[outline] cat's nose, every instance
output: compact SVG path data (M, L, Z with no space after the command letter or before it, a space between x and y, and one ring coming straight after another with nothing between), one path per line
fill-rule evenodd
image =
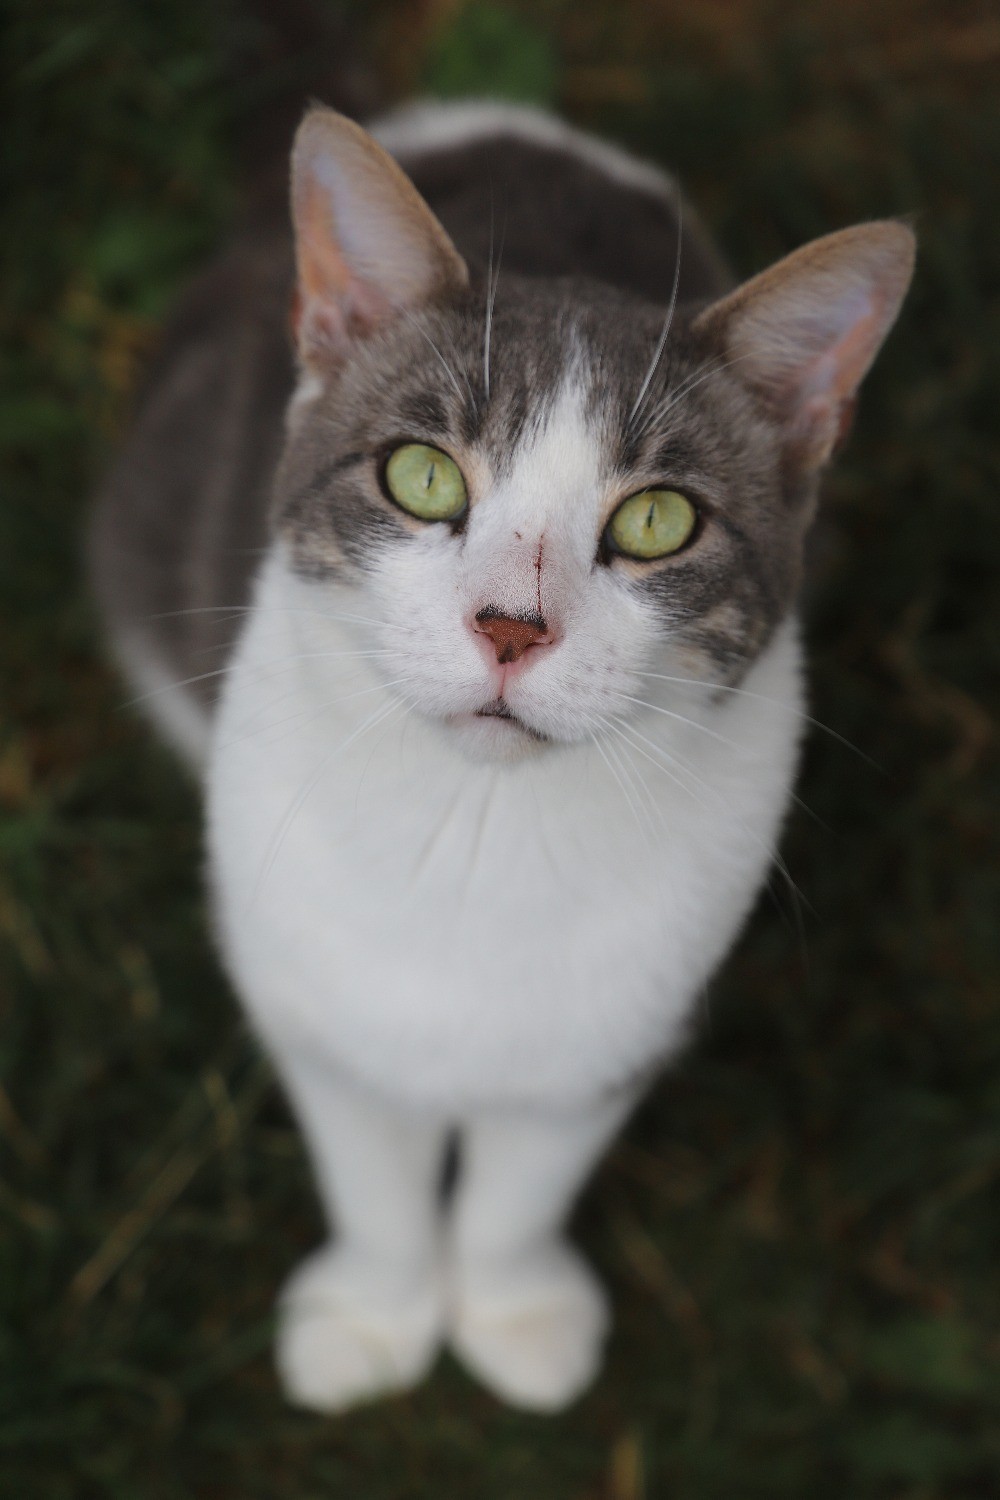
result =
M475 618L477 631L490 637L494 646L498 663L506 664L519 660L530 646L549 643L551 638L546 621L539 613L515 618L506 616L491 608L484 608L478 612Z

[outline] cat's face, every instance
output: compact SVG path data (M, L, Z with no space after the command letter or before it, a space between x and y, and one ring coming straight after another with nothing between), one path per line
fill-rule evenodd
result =
M776 437L737 382L713 371L725 356L679 326L632 415L663 325L663 311L582 286L527 285L501 278L490 334L490 393L485 392L485 287L474 286L447 305L415 314L359 345L336 379L307 388L297 407L280 487L279 527L298 569L317 579L352 583L364 601L357 613L382 622L383 670L424 713L446 723L475 754L513 756L549 743L580 740L635 708L630 699L649 695L640 673L651 668L721 684L738 681L789 607L796 583L803 517L800 497L784 493ZM386 470L394 454L413 444L445 455L459 513L439 520L417 517L393 496ZM656 491L684 497L680 523L649 545L672 549L651 559L629 556L615 540L611 521L631 497Z
M649 672L730 686L748 669L792 604L815 483L857 383L889 325L909 275L899 272L909 231L884 225L877 270L893 293L838 268L849 247L772 285L773 271L694 318L678 309L662 342L666 311L585 282L472 278L415 192L360 130L318 111L300 132L296 194L305 377L289 416L289 441L277 484L276 523L296 570L322 584L354 587L376 634L386 680L474 756L506 759L589 737L634 714L649 688ZM370 234L387 263L378 283L365 233L374 180L379 199ZM825 294L828 328L816 311ZM789 325L804 348L789 348Z

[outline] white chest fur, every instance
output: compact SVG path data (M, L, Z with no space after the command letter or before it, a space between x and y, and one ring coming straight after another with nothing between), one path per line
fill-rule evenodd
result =
M279 1048L301 1042L392 1097L449 1111L495 1102L572 1102L631 1080L674 1046L704 984L732 942L766 874L793 772L799 719L799 653L793 625L783 628L739 692L693 711L690 690L682 705L696 721L691 727L650 714L637 732L668 748L661 766L614 742L547 750L513 766L472 764L450 749L446 734L395 702L359 651L358 626L339 622L329 597L293 580L275 553L260 579L255 610L239 646L218 714L208 775L209 859L217 922L232 975L262 1034Z

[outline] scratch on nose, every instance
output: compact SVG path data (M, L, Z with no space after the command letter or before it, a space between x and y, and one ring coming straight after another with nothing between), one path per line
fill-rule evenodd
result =
M543 616L541 588L541 576L543 552L544 531L539 539L538 549L535 561L537 605L538 615Z

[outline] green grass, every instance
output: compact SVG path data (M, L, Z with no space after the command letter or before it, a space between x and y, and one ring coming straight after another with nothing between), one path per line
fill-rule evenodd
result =
M105 664L78 557L89 492L121 424L140 358L177 287L230 221L247 95L225 70L227 36L251 23L193 0L39 6L20 0L4 11L3 386L0 402L0 1080L0 1493L21 1500L318 1500L322 1497L514 1500L977 1500L1000 1491L1000 1010L996 712L1000 664L1000 471L995 434L1000 401L999 30L988 14L897 0L852 7L525 3L467 11L380 6L368 45L390 86L485 87L484 45L509 93L550 95L570 114L676 166L737 265L747 273L810 236L869 215L912 213L922 246L915 291L866 391L857 431L829 486L807 594L814 712L877 764L814 732L799 791L820 821L795 813L784 854L808 902L800 933L780 881L708 999L697 1040L657 1089L585 1197L579 1233L612 1286L618 1318L605 1376L574 1412L548 1421L507 1412L447 1362L417 1394L331 1422L283 1406L268 1357L272 1292L321 1229L296 1135L213 960L200 899L198 809L191 787L137 719Z

